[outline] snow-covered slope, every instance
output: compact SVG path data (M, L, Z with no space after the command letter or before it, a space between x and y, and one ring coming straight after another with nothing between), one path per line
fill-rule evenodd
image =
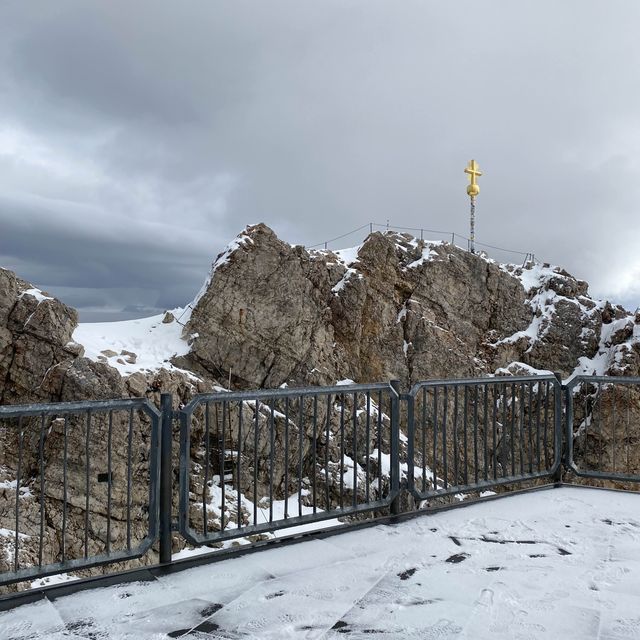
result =
M185 310L178 307L167 314L162 314L146 318L116 322L92 323L80 323L73 335L73 340L85 347L85 356L91 359L104 362L117 369L121 375L129 375L136 372L151 373L161 368L176 370L170 359L189 353L189 345L182 337L183 324L176 319L186 317ZM164 318L170 319L170 322L163 322Z

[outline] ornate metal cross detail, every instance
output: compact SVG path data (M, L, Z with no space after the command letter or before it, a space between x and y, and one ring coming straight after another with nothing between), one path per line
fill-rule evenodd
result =
M479 167L475 160L471 160L468 167L464 169L465 173L469 174L470 183L467 187L467 192L469 196L474 197L479 194L479 187L477 183L477 177L482 176L482 173L479 169Z

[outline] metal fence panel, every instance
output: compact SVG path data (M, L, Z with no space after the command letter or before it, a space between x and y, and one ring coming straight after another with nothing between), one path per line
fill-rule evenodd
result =
M4 560L0 560L0 585L140 557L151 547L158 534L159 411L145 399L128 400L78 402L0 407L0 479L2 491L0 495L0 544L3 548Z
M393 463L392 456L397 437L397 421L391 420L397 411L398 395L388 383L300 389L287 389L234 393L225 392L197 396L181 412L179 532L192 544L202 544L246 536L255 536L280 529L389 507L398 492L397 464Z
M640 441L640 378L592 376L575 376L566 385L567 437L567 447L566 466L580 477L629 482L640 482L640 457L637 452Z
M562 396L560 382L553 376L533 376L529 377L496 377L480 379L426 381L417 383L408 395L408 488L416 498L423 500L434 497L481 490L555 475L561 464L561 440Z

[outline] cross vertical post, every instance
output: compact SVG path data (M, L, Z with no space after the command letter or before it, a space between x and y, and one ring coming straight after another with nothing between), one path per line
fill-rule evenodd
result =
M471 253L475 253L475 198L479 193L479 186L477 183L477 178L482 175L482 174L476 161L472 159L464 170L469 176L470 183L467 187L467 193L470 198L470 234L469 249Z
M475 253L475 245L474 247L475 239L475 196L470 196L470 238L469 249L472 254Z

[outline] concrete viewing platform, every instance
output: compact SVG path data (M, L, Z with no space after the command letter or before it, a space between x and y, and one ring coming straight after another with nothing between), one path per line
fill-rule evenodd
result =
M1 640L80 639L101 640L187 638L197 639L328 638L391 638L493 640L591 639L616 640L640 638L640 494L575 487L565 487L510 496L418 517L390 525L379 525L248 554L143 581L125 583L43 600L0 613Z

